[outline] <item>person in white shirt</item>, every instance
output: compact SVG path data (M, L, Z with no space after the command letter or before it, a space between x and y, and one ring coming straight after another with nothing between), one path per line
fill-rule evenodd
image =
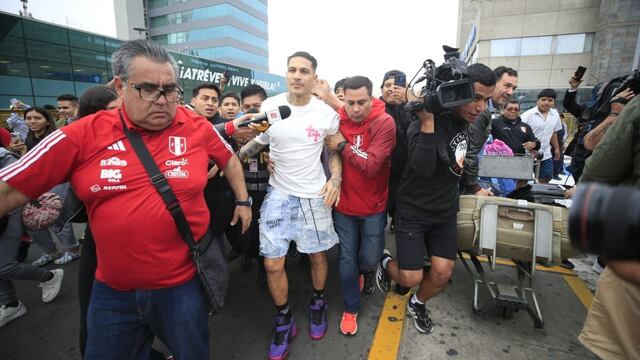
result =
M532 108L521 115L522 121L528 124L532 129L536 138L540 140L540 151L543 155L542 161L540 165L540 169L538 183L547 183L553 178L553 159L559 160L562 150L560 147L556 132L562 129L559 113L554 107L557 94L555 90L551 89L543 89L538 95L536 107ZM555 156L552 158L551 148L553 147Z
M270 148L270 157L275 165L275 172L270 178L266 197L260 211L260 254L264 259L269 289L277 310L275 329L269 352L269 359L283 359L289 351L289 343L298 332L288 304L288 281L284 266L289 243L295 241L299 252L309 254L311 262L311 276L314 289L310 307L310 337L318 341L325 335L327 328L327 303L324 296L328 265L325 252L338 243L338 237L334 230L330 208L339 201L342 167L339 151L330 151L329 160L331 178L327 181L320 159L325 141L338 133L339 117L333 109L312 95L312 90L317 78L316 72L317 60L307 52L296 52L287 59L287 80L288 92L269 98L262 103L262 110L269 111L284 105L291 107L291 115L286 119L273 123L265 132L249 142L239 151L239 158L244 159L257 153L268 144Z

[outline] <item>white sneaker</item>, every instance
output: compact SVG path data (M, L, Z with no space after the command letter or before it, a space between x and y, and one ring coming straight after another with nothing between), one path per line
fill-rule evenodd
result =
M48 303L54 300L58 294L61 288L61 285L64 273L65 272L61 269L50 270L55 276L50 280L45 282L41 282L39 286L42 288L42 302Z
M5 305L0 307L0 328L7 324L9 322L15 319L24 315L27 311L26 307L19 301L17 307L9 307Z

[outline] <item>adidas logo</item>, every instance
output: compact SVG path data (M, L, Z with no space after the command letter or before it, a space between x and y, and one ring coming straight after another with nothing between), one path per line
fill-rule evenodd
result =
M122 141L120 140L107 147L107 149L112 150L121 151L125 151L126 149Z

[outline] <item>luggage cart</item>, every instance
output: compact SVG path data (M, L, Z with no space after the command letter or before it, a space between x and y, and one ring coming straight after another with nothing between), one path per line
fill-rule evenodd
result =
M517 282L510 284L500 284L490 280L479 258L483 254L487 254L489 270L494 271L498 255L497 236L497 220L499 203L483 204L480 213L480 228L477 251L458 251L458 255L474 284L473 313L483 316L496 313L510 319L518 310L524 310L532 317L535 328L544 328L544 322L534 288L535 265L538 257L551 261L552 257L553 231L553 215L547 211L539 209L535 209L535 226L532 247L531 261L514 260L517 278ZM540 163L529 156L482 156L479 162L479 175L485 177L508 178L520 180L536 180ZM479 305L479 295L480 289L485 289L491 298L483 304ZM477 274L473 273L472 268L462 253L467 254ZM517 205L526 210L526 202ZM534 176L534 161L536 170Z

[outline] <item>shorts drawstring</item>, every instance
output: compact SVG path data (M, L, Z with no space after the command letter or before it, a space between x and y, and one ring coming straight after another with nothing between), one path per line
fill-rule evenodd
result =
M309 206L311 213L313 221L316 234L318 241L319 244L321 244L321 240L320 240L316 222L313 210L310 199L307 199L309 203ZM304 215L304 210L303 213Z

